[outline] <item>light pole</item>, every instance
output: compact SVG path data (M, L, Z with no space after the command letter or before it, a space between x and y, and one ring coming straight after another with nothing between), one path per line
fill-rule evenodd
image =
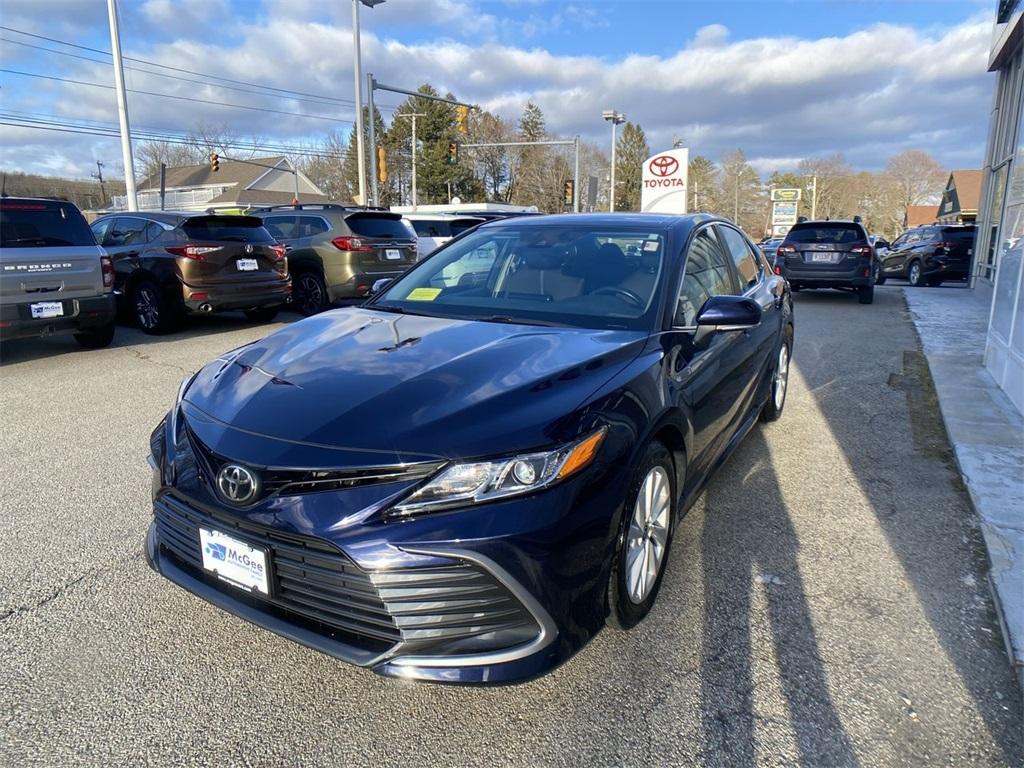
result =
M813 175L810 189L813 193L811 215L811 221L816 220L817 187L817 176Z
M412 207L415 212L417 208L417 170L416 166L417 150L417 144L416 121L417 117L425 117L427 113L396 113L394 117L399 118L403 118L407 117L411 119L411 167Z
M362 206L367 204L366 193L366 162L364 141L363 136L364 126L361 88L362 83L359 8L360 3L371 9L387 0L352 0L352 14L354 57L354 88L356 119L355 124L357 147L359 202ZM373 121L373 114L368 118Z
M110 31L116 95L118 109L126 192L127 211L138 211L138 206L135 183L130 129L122 60L116 0L108 0L108 18Z
M614 110L603 110L602 115L605 120L611 122L612 126L611 170L610 171L610 196L609 211L615 212L615 177L616 155L616 126L624 122L626 118L624 114Z

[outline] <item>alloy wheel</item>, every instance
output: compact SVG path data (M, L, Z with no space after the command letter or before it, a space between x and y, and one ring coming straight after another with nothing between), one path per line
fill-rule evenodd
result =
M773 394L775 409L780 412L785 402L788 383L789 357L789 350L787 344L783 343L781 346L773 383Z
M146 329L153 329L159 324L160 318L159 300L151 287L145 285L138 288L136 292L135 305L136 314L141 326Z
M920 263L914 262L911 266L909 276L909 281L911 285L916 286L920 284L921 278L921 272Z
M658 578L666 551L670 523L671 499L671 486L666 470L661 466L655 466L646 475L639 489L627 535L626 560L625 564L626 588L629 599L633 604L640 604L647 598Z
M300 275L297 293L297 303L301 311L305 314L313 314L320 311L323 306L324 297L320 284L316 277L308 273Z

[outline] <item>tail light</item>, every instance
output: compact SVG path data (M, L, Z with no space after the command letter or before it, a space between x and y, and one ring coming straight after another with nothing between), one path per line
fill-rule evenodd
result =
M781 255L783 256L793 254L795 255L797 251L794 245L786 243L783 243L778 247L777 252L777 256Z
M340 250L345 251L363 252L375 250L371 245L364 243L364 241L356 237L343 237L334 238L331 242L334 246Z
M851 253L861 255L869 255L873 252L869 245L859 245L851 248Z
M113 263L111 258L108 254L104 254L100 257L103 285L105 289L113 288L114 284L115 275Z
M781 267L779 265L775 265L773 270L775 275L781 275L782 273Z
M272 246L275 256L275 261L281 261L285 258L287 250L286 246L282 244L276 244Z
M201 246L188 245L184 246L169 246L165 249L174 255L200 261L205 261L205 254L209 253L213 251L220 250L220 246Z

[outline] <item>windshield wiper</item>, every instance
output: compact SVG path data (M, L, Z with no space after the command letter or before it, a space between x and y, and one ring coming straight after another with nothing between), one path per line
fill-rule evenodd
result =
M538 320L530 320L515 318L505 315L492 315L492 316L473 318L466 318L487 322L491 322L507 324L528 325L551 327L558 327L560 324L548 321Z

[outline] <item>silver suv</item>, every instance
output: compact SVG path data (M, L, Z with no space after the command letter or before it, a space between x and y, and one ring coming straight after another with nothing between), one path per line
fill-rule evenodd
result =
M50 199L0 197L0 341L72 332L79 344L87 348L103 348L112 341L115 327L114 271L111 259L98 245L83 215L72 202Z

